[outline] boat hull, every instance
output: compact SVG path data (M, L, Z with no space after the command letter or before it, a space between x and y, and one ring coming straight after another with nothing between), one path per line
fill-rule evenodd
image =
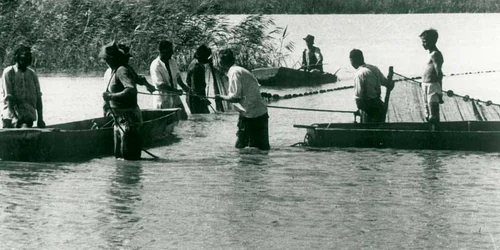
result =
M280 67L275 68L264 68L254 69L252 72L262 86L285 87L297 87L317 85L329 83L335 83L337 80L337 76L329 73L309 72L288 68Z
M307 129L304 141L304 145L315 147L345 147L378 148L417 149L442 150L460 150L475 151L500 152L500 122L465 121L465 122L442 122L437 130L433 130L430 124L426 123L402 123L358 124L318 124L307 126L299 125L294 126Z
M101 117L93 119L54 125L44 129L33 128L25 129L0 129L0 157L2 160L19 161L34 161L38 162L49 161L70 161L90 159L101 156L112 155L114 147L114 141L112 123L110 118ZM145 147L160 140L165 140L172 132L180 117L179 109L163 109L161 110L142 110L144 122L141 130L143 141ZM90 129L94 126L101 127L101 128Z

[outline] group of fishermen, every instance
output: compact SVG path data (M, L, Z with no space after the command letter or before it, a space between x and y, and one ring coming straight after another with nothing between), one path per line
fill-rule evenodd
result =
M386 122L387 103L384 103L381 98L381 86L385 86L389 93L394 87L394 82L392 81L393 73L391 69L386 78L376 66L365 63L362 51L354 48L350 53L350 60L351 64L356 70L354 77L354 85L355 99L361 119L361 123L374 122ZM438 32L434 29L423 30L420 36L423 48L429 51L429 57L425 65L422 80L423 96L425 107L426 120L433 125L437 125L440 120L440 109L439 105L443 104L442 83L443 74L442 70L442 66L444 62L443 56L436 45L438 38Z
M113 42L104 46L98 56L105 61L110 68L105 76L108 82L108 86L103 94L105 115L111 115L115 120L115 156L131 160L140 159L141 151L141 144L140 131L142 120L140 109L137 102L137 90L136 85L144 85L151 92L158 90L156 97L156 108L160 109L169 108L181 108L181 116L187 119L187 115L179 95L185 94L188 106L192 114L209 113L208 107L210 103L206 96L205 64L213 70L212 54L211 49L204 45L198 47L188 68L186 83L182 80L178 65L172 56L174 51L172 42L163 40L159 44L159 56L151 62L150 71L152 84L148 83L144 78L137 75L128 63L129 54L128 47ZM261 97L258 81L248 70L235 65L235 55L231 49L220 50L220 67L228 75L228 95L216 95L214 99L238 103L240 114L238 125L236 147L243 148L248 146L266 150L270 150L268 135L268 119L267 106Z
M207 99L206 93L205 66L213 67L211 49L205 45L198 46L188 70L185 84L182 79L177 63L173 57L174 49L172 42L164 40L158 46L159 56L152 61L150 68L152 84L147 81L144 76L138 75L129 64L130 50L128 46L112 42L102 47L99 56L109 67L105 74L107 85L106 90L102 95L104 102L104 116L111 116L114 120L115 157L130 160L141 159L142 144L141 135L142 115L137 101L137 85L145 86L150 93L156 92L156 108L180 108L183 118L188 117L179 95L186 94L186 100L192 114L209 113L208 107L211 103ZM240 114L237 126L237 135L236 148L253 147L269 151L268 116L267 107L260 93L260 86L254 75L246 69L236 65L234 52L230 49L224 49L219 52L220 68L228 77L228 95L215 95L215 101L223 100L236 104L235 108ZM38 78L35 72L29 67L32 62L31 47L21 45L14 52L15 64L4 69L2 80L2 90L4 105L1 115L3 128L30 128L36 120L38 128L44 128L42 95ZM361 50L354 49L349 53L351 64L356 70L354 77L355 100L362 122L384 122L386 114L384 103L381 99L381 86L385 86L390 91L394 86L391 70L386 78L375 65L366 64ZM429 29L420 34L423 47L430 52L430 58L424 72L423 83L427 117L429 122L439 122L439 105L442 101L442 72L443 56L436 46L438 35L437 30ZM303 64L301 68L306 70L323 72L323 57L319 48L314 46L314 36L309 35L304 38L307 46L303 53Z

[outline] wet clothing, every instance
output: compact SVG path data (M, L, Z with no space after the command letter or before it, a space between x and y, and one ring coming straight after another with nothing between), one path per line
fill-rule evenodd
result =
M227 74L229 83L228 92L228 96L231 98L240 98L239 104L245 109L245 112L241 111L237 127L238 127L237 138L235 148L256 147L262 150L269 150L268 119L267 107L260 93L260 86L255 76L245 69L241 67L233 65L229 70Z
M381 86L385 86L392 89L393 83L389 83L387 79L375 65L363 64L357 68L354 78L355 101L358 108L362 113L361 122L385 122L385 109L383 101L381 99Z
M4 124L8 127L20 127L20 125L24 123L30 127L33 125L33 121L37 120L37 104L41 97L40 85L39 82L38 77L34 71L30 68L28 68L23 72L19 70L17 65L13 65L4 69L2 77L2 99L3 107L1 115ZM9 109L7 102L11 102L13 108Z
M269 138L268 127L268 121L269 117L267 113L258 117L252 118L247 118L240 115L237 126L238 130L236 136L237 134L237 140L235 144L235 148L255 147L264 150L270 150Z
M137 102L137 91L133 72L129 66L120 66L111 75L108 81L108 91L115 94L109 102L111 109L107 114L114 117L114 139L115 145L114 147L115 157L119 158L122 157L128 160L138 160L141 156L142 140L140 131L142 124L142 117L140 109Z
M302 66L306 68L307 71L316 70L323 72L323 57L319 48L314 46L313 45L312 49L307 48L303 51Z
M205 66L196 59L190 63L188 70L186 82L192 91L196 96L187 96L187 102L189 107L192 114L203 113L210 113L208 108L208 104L207 99L201 98L197 96L206 96L206 88L207 84L205 79Z
M187 114L180 98L179 94L174 94L168 91L174 91L178 90L177 80L180 75L179 67L174 59L172 57L166 65L159 56L150 64L150 71L152 83L157 89L161 95L156 96L154 104L156 108L160 109L171 108L181 108L181 115L183 119L187 119Z
M131 109L114 109L116 119L114 127L114 152L116 158L123 158L127 160L138 160L141 158L142 142L141 130L142 124L142 115L139 107Z

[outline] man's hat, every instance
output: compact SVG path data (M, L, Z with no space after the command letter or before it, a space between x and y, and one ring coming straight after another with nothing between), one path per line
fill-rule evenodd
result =
M119 48L117 44L114 41L110 43L103 46L99 54L99 58L103 58L104 59L109 58L111 59L122 58L126 56L126 54L123 50Z
M194 57L197 58L208 58L212 53L210 48L209 48L205 45L200 45L196 50Z
M315 43L314 42L315 37L311 35L308 34L305 38L302 38L307 42Z

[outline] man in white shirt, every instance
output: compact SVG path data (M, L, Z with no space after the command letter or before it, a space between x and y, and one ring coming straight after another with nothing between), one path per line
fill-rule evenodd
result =
M182 87L186 87L181 78L179 68L176 62L172 57L173 53L173 44L169 41L162 40L159 44L159 56L151 63L150 70L151 78L152 82L156 87L160 95L157 96L155 100L155 105L157 109L174 108L181 108L181 119L187 119L187 114L184 106L179 96L183 91L177 88L178 84Z
M233 52L229 49L220 51L219 57L221 66L227 73L229 84L227 96L223 95L216 95L216 100L222 99L234 103L239 103L235 107L240 113L238 124L237 139L235 146L236 148L255 147L261 150L270 150L269 142L268 123L269 118L266 104L261 96L259 83L253 74L249 71L239 66L234 65L235 59Z
M391 81L388 81L388 78L392 79L392 76L385 77L376 66L364 63L364 57L362 51L354 48L350 53L350 60L351 64L356 70L354 78L355 101L361 115L361 123L378 122L384 122L386 115L384 102L381 99L381 86L385 86L388 90L392 90L395 84ZM392 71L388 73L392 74Z
M1 90L3 102L3 108L1 114L3 128L24 128L33 126L34 121L37 121L37 127L44 128L45 124L43 117L43 107L39 81L37 75L34 70L29 67L32 62L32 56L31 47L21 45L14 51L14 58L15 64L5 68L3 72Z

